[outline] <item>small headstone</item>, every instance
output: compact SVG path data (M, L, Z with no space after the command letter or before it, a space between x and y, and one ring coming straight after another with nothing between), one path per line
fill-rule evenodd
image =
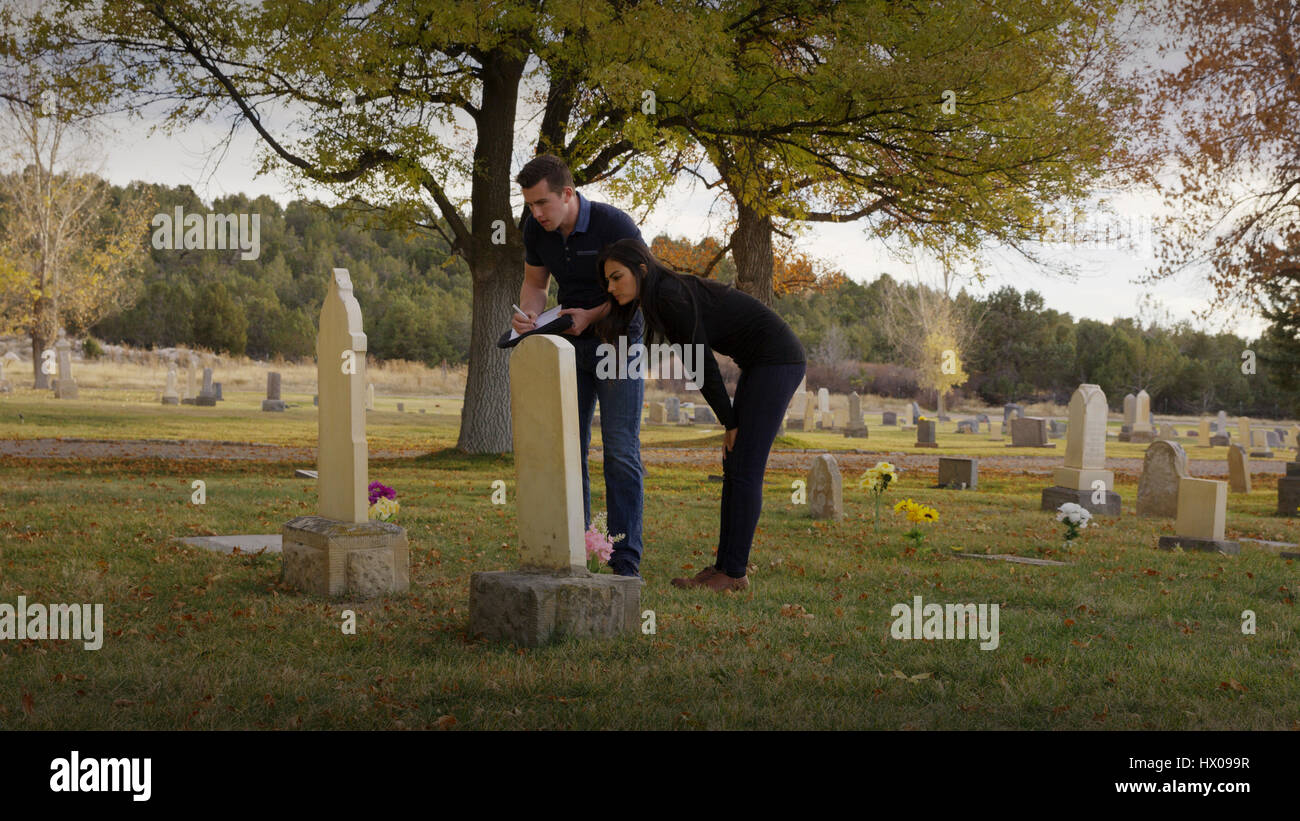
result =
M1024 418L1024 411L1022 406L1016 403L1009 403L1004 406L1004 413L1003 420L1004 424L1008 422L1012 418L1014 413L1015 418Z
M314 394L313 399L313 405L315 406L319 406L319 396Z
M177 392L177 372L175 367L171 366L168 370L166 380L166 385L161 400L161 404L166 405L179 405L180 398Z
M1066 429L1066 424L1054 419L1048 420L1049 436L1051 438L1061 438L1065 435Z
M1216 432L1220 434L1228 434L1228 421L1226 411L1221 410L1217 413L1216 422Z
M868 430L865 424L861 409L861 399L855 390L849 394L848 401L849 416L848 424L843 433L845 437L858 438L868 438Z
M1010 419L1012 442L1010 447L1056 447L1047 441L1048 437L1046 419L1037 417L1026 417Z
M224 401L222 382L213 382L213 385L215 396L216 401Z
M1122 432L1131 432L1136 418L1136 396L1131 393L1125 395L1123 402L1123 419Z
M1300 515L1300 468L1300 462L1287 462L1286 467L1286 475L1278 480L1278 495L1277 514L1281 516L1292 517Z
M71 344L66 338L60 338L56 344L58 379L55 385L54 393L55 399L77 399L79 395L78 387L72 372L71 359Z
M825 387L820 387L817 394L818 406L819 412L824 415L830 415L829 390Z
M1266 447L1270 450L1274 448L1283 448L1282 434L1274 431L1267 431L1265 434Z
M1178 436L1177 431L1173 428L1172 424L1164 423L1159 426L1158 433L1156 438L1160 440L1175 441Z
M1232 555L1241 553L1239 543L1224 540L1226 513L1227 489L1222 481L1188 478L1183 478L1179 481L1175 536L1163 536L1158 539L1158 548L1167 550L1179 548L1215 552Z
M1138 485L1137 512L1139 516L1176 517L1178 510L1178 495L1181 479L1188 478L1186 453L1180 445L1172 441L1159 440L1148 447L1144 456L1143 469Z
M648 422L651 424L667 424L667 412L665 403L659 402L650 403Z
M935 438L936 430L936 420L930 419L918 420L917 427L917 438L916 447L937 448L937 443Z
M843 519L842 478L836 460L830 454L822 454L815 459L808 475L807 483L808 501L811 514L814 519L833 519L837 521Z
M963 489L972 490L977 489L978 477L978 461L973 458L940 456L938 470L938 486L952 489Z
M815 430L817 413L816 408L816 398L814 394L806 391L805 396L803 416L801 422L801 429L806 432Z
M215 390L213 386L213 369L206 366L203 370L203 380L202 387L196 399L195 404L199 406L215 406L216 402L216 397Z
M1249 462L1244 448L1240 445L1229 445L1228 450L1229 482L1229 490L1234 493L1251 493L1251 474Z
M1197 436L1200 446L1204 447L1208 447L1212 446L1210 428L1210 421L1207 417L1202 417L1199 423L1199 427Z
M398 402L397 405L397 409L398 413L405 412L404 403L402 402Z
M882 414L882 426L897 426L897 415L895 412L885 411Z
M977 434L979 431L978 424L982 424L986 426L986 431L991 433L991 424L989 416L985 414L979 414L976 418L977 425L976 430Z
M1154 440L1154 429L1150 407L1150 396L1144 388L1139 391L1135 398L1134 420L1130 434L1130 441L1136 443L1148 443Z
M670 396L665 400L666 414L667 421L674 424L678 423L680 418L680 399L674 396Z
M921 410L918 404L914 401L910 403L910 407L913 425L917 424L921 415Z
M957 428L956 432L959 434L969 434L978 432L978 423L971 420L962 420L957 423Z
M279 372L267 372L267 396L262 402L262 411L279 412L284 411L287 407L281 396L282 376ZM317 402L314 397L314 404Z
M695 408L694 417L695 424L702 424L715 425L719 423L710 406L706 404L701 404Z
M373 384L367 384L365 395L365 410L372 411L375 409L374 400L374 388Z

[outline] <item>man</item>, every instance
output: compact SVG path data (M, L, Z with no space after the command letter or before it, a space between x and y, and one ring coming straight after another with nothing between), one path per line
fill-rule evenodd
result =
M517 176L528 211L521 226L525 248L525 274L518 303L528 320L513 312L512 325L517 332L531 331L546 306L549 277L556 277L559 303L573 319L573 327L565 332L575 349L585 522L590 527L591 515L587 457L595 402L600 401L608 532L612 535L625 534L615 545L609 564L618 575L638 576L642 550L643 473L639 449L639 431L645 382L638 378L596 378L598 340L592 327L611 307L595 262L603 247L622 238L642 239L639 229L627 214L608 204L590 201L576 192L570 171L562 160L552 155L541 155L528 162ZM628 330L627 348L643 339L643 321L639 312Z

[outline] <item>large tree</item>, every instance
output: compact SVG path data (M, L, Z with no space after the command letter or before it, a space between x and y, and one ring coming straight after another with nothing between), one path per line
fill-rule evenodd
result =
M1159 281L1188 269L1206 273L1216 295L1208 309L1255 306L1267 295L1265 286L1282 272L1277 266L1257 263L1272 248L1287 248L1286 236L1300 218L1300 101L1300 6L1292 0L1162 0L1151 5L1152 30L1161 32L1160 57L1172 65L1152 70L1150 105L1146 115L1150 139L1160 144L1165 161L1152 167L1150 179L1164 197L1172 215L1160 237L1161 264L1149 279Z
M1118 2L989 3L973 0L939 4L901 4L884 0L752 2L723 3L731 18L706 46L723 57L716 71L659 77L660 127L682 130L703 148L712 168L695 171L708 186L725 188L737 210L733 232L718 252L734 254L738 287L769 303L773 292L773 234L789 237L796 223L865 220L874 234L916 244L973 250L993 240L1035 258L1027 243L1042 238L1044 214L1083 200L1101 174L1125 168L1130 93L1118 85L1108 67L1123 51L1113 33Z

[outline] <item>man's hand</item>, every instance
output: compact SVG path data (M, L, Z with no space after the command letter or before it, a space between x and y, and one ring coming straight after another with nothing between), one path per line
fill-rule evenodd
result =
M574 308L561 310L559 315L571 315L573 318L573 326L562 333L568 335L576 335L580 334L593 322L599 317L595 315L602 313L601 308L591 309L585 309Z
M512 315L511 324L516 333L522 334L534 330L536 326L535 321L538 315L536 312L528 312L528 319L524 319L518 312L512 310Z
M725 431L724 442L725 451L729 452L733 449L736 439L738 431L738 427Z

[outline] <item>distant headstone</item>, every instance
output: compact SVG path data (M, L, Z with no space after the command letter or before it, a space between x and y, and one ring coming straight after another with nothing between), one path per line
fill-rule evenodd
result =
M375 409L374 400L374 388L373 384L367 384L365 394L365 410L372 411Z
M1054 419L1050 419L1048 422L1048 432L1050 438L1062 438L1066 431L1066 424Z
M824 416L830 414L829 393L827 387L820 387L817 394L819 412Z
M1125 395L1123 402L1123 425L1126 430L1131 432L1136 418L1136 396L1131 393Z
M319 395L313 395L313 405L315 406L319 406Z
M653 424L667 424L667 412L665 403L659 402L650 402L648 423Z
M262 402L262 410L270 412L280 412L285 410L287 406L281 397L281 383L282 375L278 372L267 372L267 396Z
M978 432L978 423L972 420L960 420L957 424L957 428L956 432L959 434L969 434Z
M1251 493L1251 474L1249 462L1245 449L1240 445L1229 445L1228 450L1229 482L1229 490L1234 493Z
M7 393L12 392L12 387L5 375L5 367L7 360L7 355L4 357L0 357L0 393Z
M214 391L216 402L224 401L222 382L216 381L213 384Z
M921 415L921 410L918 404L914 401L910 403L910 407L912 418L912 424L915 425L917 424Z
M397 405L397 411L400 413L405 412L404 403L402 402L398 402Z
M1211 447L1210 419L1203 417L1199 421L1198 438L1198 442L1201 447Z
M1278 432L1272 431L1265 431L1265 437L1266 447L1270 449L1283 447L1282 435Z
M869 433L862 414L860 395L855 391L850 393L848 400L849 417L848 424L843 433L845 437L860 438L867 438Z
M71 359L71 344L66 338L60 338L56 344L58 380L55 386L54 395L55 399L77 399L79 395L78 387L72 372Z
M1041 510L1055 511L1066 502L1078 504L1091 512L1117 516L1121 514L1121 499L1114 489L1114 474L1105 468L1106 427L1109 410L1105 394L1099 386L1091 384L1080 384L1070 399L1064 466L1053 470L1054 486L1043 490L1041 496Z
M986 426L986 431L990 433L992 432L990 419L988 415L984 414L979 414L976 418L977 426L976 431L978 434L978 424L982 424Z
M897 426L897 413L889 411L884 411L882 414L882 426Z
M666 418L669 423L677 424L680 419L680 399L674 396L670 396L665 400Z
M696 424L700 424L717 425L718 421L711 408L706 404L700 404L695 408L694 415L694 420Z
M1015 418L1024 418L1024 410L1021 405L1014 403L1009 403L1004 406L1004 411L1003 422L1006 423L1011 419L1014 413Z
M954 457L940 456L938 470L938 486L952 489L961 489L972 490L977 489L978 477L978 463L976 459L967 457Z
M1158 435L1155 437L1159 440L1167 440L1172 441L1178 438L1177 430L1170 423L1164 423L1159 426Z
M1149 446L1144 456L1143 469L1138 485L1137 512L1139 516L1173 517L1177 515L1180 480L1188 477L1186 452L1179 444L1165 440L1158 440Z
M1216 421L1217 433L1222 434L1227 434L1228 430L1227 431L1228 422L1226 412L1221 410L1217 413Z
M1238 418L1238 429L1240 444L1245 448L1254 447L1254 441L1252 436L1251 423L1248 417L1243 416Z
M1278 480L1278 498L1277 513L1282 516L1293 517L1300 515L1298 511L1300 507L1300 462L1287 462L1286 467L1286 475Z
M817 413L816 408L816 399L813 393L805 392L805 398L803 416L801 422L803 432L815 430Z
M1224 540L1226 513L1227 489L1222 481L1190 478L1181 478L1179 482L1176 520L1175 525L1175 536L1161 536L1158 541L1158 548L1169 550L1177 548L1232 554L1240 553L1239 543Z
M166 384L161 400L161 404L166 405L179 405L180 399L177 390L177 372L175 366L170 366L167 371Z
M808 501L811 514L814 519L832 519L837 521L843 519L842 477L836 461L830 454L823 454L815 458L807 480Z
M936 420L930 419L920 420L917 424L917 438L916 447L937 448L937 443L935 438L936 430Z
M196 399L195 404L199 406L215 406L216 402L216 396L213 384L213 369L206 366L203 370L203 380L202 387Z
M1134 419L1130 435L1130 441L1136 443L1148 443L1154 440L1154 431L1151 419L1150 397L1146 390L1140 390L1136 396L1135 403Z
M1047 420L1039 417L1026 417L1010 419L1012 442L1010 447L1056 447L1048 442L1047 425Z

